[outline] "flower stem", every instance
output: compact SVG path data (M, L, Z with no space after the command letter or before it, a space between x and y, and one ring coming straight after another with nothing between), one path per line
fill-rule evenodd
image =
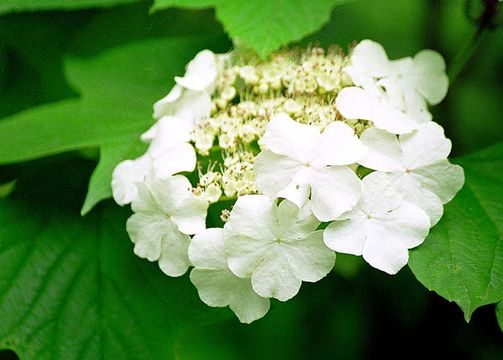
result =
M457 54L451 62L448 71L448 76L450 81L451 87L463 69L472 57L475 52L486 29L481 27L479 27L475 33Z
M500 0L483 0L484 6L484 10L476 20L478 26L476 31L472 37L454 58L450 64L448 71L448 76L452 85L472 57L480 43L483 36L487 31L496 27L494 21L500 9Z

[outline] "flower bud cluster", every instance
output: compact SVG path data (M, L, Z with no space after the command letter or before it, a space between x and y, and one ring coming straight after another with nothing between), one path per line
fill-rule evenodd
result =
M322 130L335 121L343 121L360 134L367 128L372 126L370 122L343 119L336 109L335 98L342 87L352 84L350 78L341 71L347 59L339 48L333 47L326 51L321 48L316 47L306 51L295 50L280 52L272 56L269 62L262 62L250 56L236 54L229 65L217 74L215 82L215 90L211 99L212 103L210 116L198 120L192 133L192 141L198 154L203 157L209 156L212 149L220 149L224 166L210 170L217 172L219 181L212 183L209 189L199 184L197 192L214 203L218 185L226 197L234 197L258 192L253 180L253 158L264 146L260 141L270 120L279 113L286 113L297 122L315 126ZM207 190L214 196L205 195Z

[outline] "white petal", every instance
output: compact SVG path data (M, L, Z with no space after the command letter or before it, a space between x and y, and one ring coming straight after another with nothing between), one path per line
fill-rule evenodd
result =
M173 115L174 113L173 107L175 102L181 99L184 90L181 86L175 85L169 93L165 97L158 101L154 105L154 112L153 116L155 119L159 119L164 116L169 115ZM148 140L148 137L150 137L150 134L146 135L145 140ZM152 136L156 136L153 133Z
M148 130L142 134L140 138L142 142L146 143L150 143L155 137L157 133L157 130L158 122L157 122L148 129Z
M427 236L430 223L428 217L424 211L414 204L404 201L398 208L391 212L377 216L367 222L367 239L363 251L363 257L370 265L374 267L390 274L396 274L408 261L408 249L416 246L422 243Z
M353 171L346 167L340 166L333 166L324 168L316 169L310 179L311 193L311 204L314 215L321 221L330 221L335 219L343 213L353 208L361 196L361 183L359 179Z
M148 182L148 187L156 204L167 214L170 216L174 214L178 208L182 207L183 202L192 195L191 190L192 187L188 179L184 176L180 175L172 176L166 178L155 178Z
M443 213L443 206L439 197L430 191L423 187L421 185L414 177L412 173L395 173L390 175L393 179L393 188L402 196L404 200L411 202L418 206L426 212L430 219L430 226L433 227L440 219Z
M446 159L452 149L451 141L445 137L443 128L438 124L434 122L423 123L414 133L401 135L399 138L400 144L404 155L403 158L403 165L410 169L414 169L423 166L431 164L437 161Z
M397 136L386 131L375 128L369 128L362 133L361 137L362 143L366 146L368 150L360 160L359 164L368 168L385 172L405 170L401 163L402 161L402 154Z
M270 301L256 294L252 287L250 279L239 279L239 283L234 288L233 296L230 305L231 310L236 314L240 322L248 324L263 317L269 310L270 306Z
M225 269L219 270L204 268L194 268L190 274L190 279L198 291L199 296L202 301L209 306L214 307L224 307L229 305L232 288L235 286L235 276L229 271Z
M270 241L274 236L274 232L276 227L277 209L273 199L263 195L245 195L238 198L231 212L230 217L225 227L235 234L247 235L258 240Z
M150 159L146 156L144 156L134 160L126 160L119 163L113 171L111 185L113 197L117 204L124 205L132 202L137 198L138 194L136 183L144 181L147 174Z
M402 244L393 239L387 239L374 233L370 233L367 238L363 251L363 257L367 263L368 263L373 267L392 275L397 273L401 268L407 264L408 260L408 249Z
M164 217L164 211L155 200L152 195L150 189L145 182L140 182L136 184L138 192L138 196L133 201L131 204L132 210L136 213L140 213L146 215L157 215L162 214Z
M409 249L420 245L425 239L429 231L430 225L430 221L428 215L419 207L408 201L403 201L400 206L392 211L375 215L371 221L370 219L371 227L369 224L368 236L372 234L380 237L381 241L393 240L402 244Z
M210 95L206 92L201 92L189 90L176 85L168 95L163 99L154 104L154 118L159 119L166 116L173 116L182 119L186 128L192 130L197 122L201 119L209 116L211 112L212 104ZM146 141L151 136L156 136L153 134L147 133L144 137Z
M280 236L281 239L300 239L307 236L317 229L321 222L313 215L310 202L308 202L300 208L287 200L283 200L278 207L278 221Z
M336 99L336 105L338 110L345 118L352 119L360 119L372 121L377 128L383 129L395 134L400 134L407 133L417 128L418 124L409 116L393 106L384 99L380 99L374 94L357 87L348 87L341 90Z
M390 72L389 62L384 48L378 43L370 40L362 40L353 50L351 56L351 65L344 70L350 75L350 76L355 84L360 85L366 85L370 78L379 78L388 75Z
M217 270L227 269L227 263L224 245L223 234L223 229L219 228L209 228L197 234L192 238L188 251L189 259L194 267Z
M291 266L296 277L304 281L310 282L314 282L318 281L327 275L333 269L335 262L335 253L327 247L323 241L323 231L316 231L302 239L287 241L282 244L283 252Z
M310 193L310 187L308 183L304 180L303 172L300 172L299 176L295 176L290 184L282 190L277 193L275 197L286 199L296 205L297 209L303 207L306 203L309 197Z
M152 142L148 150L151 155L155 156L164 152L169 149L190 141L190 132L191 130L183 119L171 116L163 116L156 124L153 128L142 135L142 138L150 138L151 134L155 135L151 138Z
M362 157L366 150L366 148L350 127L342 122L338 121L330 124L326 127L322 134L319 142L315 148L314 164L325 165L348 165L358 162Z
M362 212L358 210L353 210L349 215L349 219L332 222L324 231L323 237L326 245L331 249L337 252L355 255L362 255L363 249L366 239L366 235L364 225L366 218Z
M197 123L202 119L209 117L211 113L212 106L211 98L209 94L205 92L197 92L189 90L185 90L184 96L180 100L173 109L172 115L179 117L186 122L186 127L192 130Z
M431 105L435 105L441 102L447 93L448 87L448 78L445 72L446 65L444 59L438 52L430 50L422 50L414 56L414 71L410 76L417 89L427 100Z
M406 169L402 165L402 152L396 135L390 133L386 131L375 128L369 128L362 133L361 138L363 144L367 146L368 150L359 162L359 164L371 169L387 172L401 171Z
M283 255L279 246L275 246L270 248L266 258L259 264L252 276L252 285L255 292L259 295L266 298L275 298L281 301L287 301L296 295L300 288L302 281L294 275L292 267L284 255Z
M273 200L267 196L259 195L246 195L238 198L231 212L229 221L224 225L224 243L228 258L228 263L229 267L233 273L240 277L250 277L258 264L264 259L264 254L266 253L276 237L277 225L277 208Z
M442 160L432 164L415 169L412 173L413 178L420 183L422 187L432 192L439 197L443 204L448 203L463 186L464 182L464 172L462 166L450 164L448 160Z
M229 269L237 276L241 278L246 278L251 277L257 266L262 263L270 250L274 238L272 236L269 241L264 241L258 240L246 235L239 234L229 230L226 223L224 230L224 242L227 255L228 265Z
M254 292L252 288L250 279L243 279L235 277L229 270L216 270L200 269L196 268L191 271L190 278L198 290L198 294L203 302L212 307L222 307L230 305L231 310L234 312L242 323L250 323L264 316L269 309L270 305L269 300L261 297Z
M369 174L362 180L363 191L361 200L358 207L364 210L367 214L386 213L398 207L401 203L403 199L402 194L397 191L394 185L394 178L387 174L377 171Z
M188 256L188 248L190 241L190 236L180 233L174 224L170 224L171 226L167 227L162 240L161 247L161 255L158 261L159 267L167 276L177 277L183 275L188 270L190 263Z
M158 177L165 178L180 172L192 172L195 168L197 159L195 151L192 145L187 143L182 143L175 147L171 147L165 150L164 152L156 154L153 160L153 169Z
M177 225L179 231L185 234L196 234L202 231L206 228L206 216L209 203L207 201L192 195L184 200L177 209L173 211L171 218L173 222Z
M183 77L175 77L176 83L188 89L196 91L206 91L211 92L213 88L217 73L216 64L217 59L214 53L209 50L203 50L196 55L194 59L189 62L186 73Z
M280 113L272 118L268 124L261 141L271 151L276 154L287 156L302 163L308 162L313 155L313 150L320 138L320 134L319 129L315 126L303 124L297 122L284 113Z
M304 166L301 163L286 156L274 154L274 153L268 150L264 150L255 158L254 165L254 172L255 182L257 186L262 193L271 197L276 197L278 193L289 185L292 181L297 173L302 170Z
M130 238L135 245L134 251L137 256L148 259L150 261L155 261L159 259L161 252L161 243L165 233L169 221L160 215L155 215L151 216L140 214L133 214L127 221L126 228Z

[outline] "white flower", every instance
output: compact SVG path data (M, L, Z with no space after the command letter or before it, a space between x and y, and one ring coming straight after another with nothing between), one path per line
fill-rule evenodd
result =
M270 305L270 301L256 294L253 290L250 278L240 278L234 275L228 268L224 245L223 234L223 229L219 228L210 228L194 236L190 244L188 252L190 260L194 268L190 274L190 279L197 289L201 300L208 305L214 307L222 307L229 306L242 323L250 323L262 317L268 312Z
M154 105L154 118L159 119L165 116L175 116L184 120L188 129L192 130L195 124L198 120L209 116L212 109L211 94L214 90L218 67L218 56L208 50L203 50L197 54L193 60L188 64L186 72L183 77L175 77L176 84L166 97L158 101ZM156 127L155 124L151 129L142 136L142 140L149 141L155 137Z
M426 104L436 105L445 97L448 87L448 80L445 70L445 63L441 55L431 50L424 50L420 52L413 58L409 57L392 61L388 60L386 53L380 44L369 40L364 40L355 47L351 56L351 64L345 68L345 72L350 75L355 85L360 87L350 87L342 90L339 94L337 100L337 106L342 115L351 119L363 119L371 121L379 128L398 134L409 132L416 128L418 124L432 120Z
M196 55L194 59L189 62L185 75L182 77L175 77L176 83L186 89L200 92L204 91L209 93L213 92L217 75L218 63L219 59L214 53L209 50L202 50Z
M433 121L422 125L413 133L396 136L375 128L368 129L362 134L361 140L370 149L358 163L368 168L392 174L394 186L407 200L412 202L424 209L430 217L432 226L438 222L443 212L443 204L448 203L461 188L464 182L464 175L463 170L460 166L450 164L447 157L451 149L451 142L446 138L442 127Z
M378 95L380 91L377 87L375 92L362 89L358 87L347 87L340 91L336 99L336 106L339 112L347 119L359 119L372 121L375 127L391 132L389 133L400 134L407 133L417 128L418 124L412 117L394 106L386 98L384 94Z
M366 89L376 84L385 88L391 102L403 109L412 107L423 102L419 99L423 99L432 105L436 105L442 101L448 91L448 78L445 72L445 63L440 53L430 50L422 50L412 58L408 57L392 61L388 60L386 53L381 45L370 40L362 40L355 48L351 56L351 65L345 68L345 72L349 74L355 84Z
M120 163L113 169L111 185L113 197L117 204L122 205L128 204L137 199L138 195L137 183L140 183L145 181L151 167L151 159L149 155L145 155L133 160L125 160Z
M155 179L147 183L138 183L139 196L132 204L132 208L135 213L127 220L127 230L131 239L135 245L134 250L135 254L150 261L158 261L162 271L170 276L180 276L184 274L190 265L187 253L190 240L189 234L194 234L205 229L205 221L208 205L206 201L196 198L191 191L191 184L185 176L177 175L164 179Z
M156 175L164 178L180 172L192 172L196 166L196 155L194 147L189 142L191 137L189 132L183 119L177 117L165 116L156 123L156 134L149 146L147 153L151 156L153 169Z
M301 208L311 194L313 214L321 221L327 221L332 220L355 205L360 195L360 181L354 172L345 166L357 162L365 152L365 148L349 126L341 122L334 122L328 125L321 134L317 126L301 124L293 120L285 113L281 113L271 120L261 141L267 148L257 156L254 166L256 183L261 192L271 197L279 197L286 198Z
M343 215L336 221L332 222L324 231L324 240L327 246L337 252L360 255L373 267L390 274L396 274L408 261L408 250L421 244L427 236L430 225L429 217L422 209L410 202L404 201L401 195L394 190L392 180L389 175L379 172L373 172L365 177L362 181L363 185L363 192L362 197L354 209Z
M119 163L115 168L113 172L111 186L114 199L119 205L124 205L130 203L136 199L138 195L137 183L141 183L146 181L152 177L161 177L165 178L180 172L190 172L194 170L196 165L196 155L193 146L188 143L190 139L190 135L186 130L183 120L170 116L166 116L157 122L155 135L146 153L142 156L134 160L126 160Z
M328 274L333 267L335 260L335 254L323 244L322 231L315 231L320 222L311 214L309 202L301 209L287 200L282 201L278 207L274 200L264 195L247 195L239 197L224 228L224 241L230 270L240 278L251 278L253 289L259 295L266 298L273 297L282 301L286 301L297 294L303 281L316 282Z

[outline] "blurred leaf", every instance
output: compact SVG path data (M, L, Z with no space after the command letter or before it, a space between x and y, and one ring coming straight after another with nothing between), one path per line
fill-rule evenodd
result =
M62 9L72 10L85 8L98 7L107 7L141 1L142 0L72 0L68 1L62 0L0 0L0 15L3 14L12 12L33 11L43 10Z
M152 10L158 10L174 6L190 8L206 8L212 6L216 6L216 14L226 30L236 43L253 49L262 57L279 48L291 42L296 41L317 30L324 24L328 22L333 8L338 5L348 2L350 0L320 0L316 1L302 0L271 0L267 1L255 0L242 1L228 0L155 0Z
M496 315L498 322L499 325L501 330L503 331L503 302L501 302L496 305Z
M223 37L224 33L222 27L216 20L213 11L191 11L174 8L161 13L149 14L150 2L128 5L99 11L84 27L80 28L69 47L71 53L78 56L87 56L99 53L110 48L146 38L171 38L177 36L184 36L193 35L208 36L214 34ZM187 24L197 24L197 26L187 26Z
M503 123L500 116L503 112L503 102L501 98L501 89L484 81L465 80L453 87L449 95L448 102L450 114L448 121L451 126L452 140L456 147L463 150L465 153L482 149L501 141L503 132Z
M198 298L197 293L187 277L176 279L165 276L157 266L135 256L132 250L132 245L125 231L127 212L115 206L105 207L83 219L78 214L78 197L82 192L82 181L89 169L89 162L71 161L51 163L21 180L17 189L9 199L0 200L0 261L2 267L0 281L0 347L14 350L21 359L165 359L173 358L173 346L183 330L221 318L222 312L216 310L211 312Z
M0 86L0 117L4 117L37 105L77 96L75 92L70 88L65 80L63 70L63 58L66 47L74 35L90 17L91 13L75 12L67 13L62 17L62 13L54 12L53 13L15 14L0 17Z
M464 312L466 321L468 322L474 310L483 305L497 302L503 299L503 191L503 174L500 170L503 166L503 143L480 152L459 158L455 162L463 166L466 179L465 186L445 208L445 213L438 225L434 227L423 245L411 251L409 265L419 281L429 289L433 290L450 301L455 301Z
M396 0L357 0L338 7L332 14L331 20L318 32L301 41L300 45L304 46L314 43L326 47L336 44L344 48L357 41L365 39L371 39L382 44L391 59L413 55L424 47L423 37L424 33L421 24L428 3L423 0L410 0L400 2L399 7Z
M182 73L185 65L200 49L216 44L216 37L181 37L162 40L143 40L109 50L91 58L68 58L66 62L66 74L71 85L83 96L79 99L72 99L33 108L6 118L0 124L0 163L4 164L28 160L67 151L96 146L103 146L101 153L101 161L91 181L89 195L82 213L89 211L97 201L111 196L110 183L112 170L119 161L139 155L143 150L138 136L151 125L152 104L168 92L175 75Z

